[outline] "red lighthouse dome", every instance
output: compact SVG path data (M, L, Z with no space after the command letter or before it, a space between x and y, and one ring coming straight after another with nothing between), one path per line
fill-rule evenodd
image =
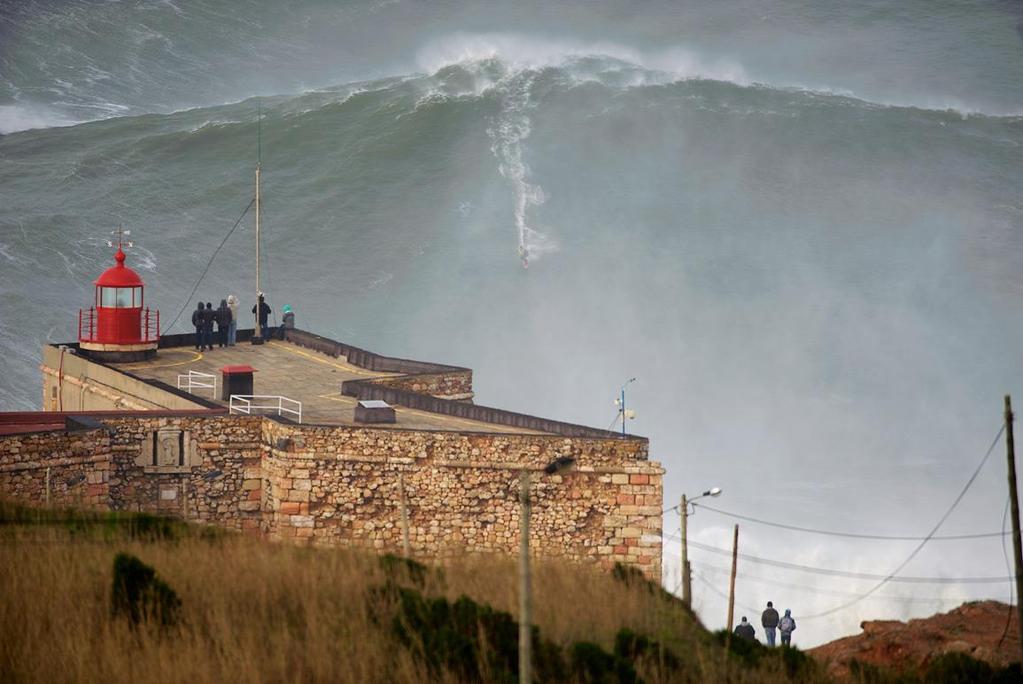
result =
M103 272L95 282L95 294L94 305L87 310L81 310L79 317L79 347L92 355L111 361L137 360L155 355L159 338L159 312L144 308L144 283L135 271L125 265L126 256L119 243L115 256L116 265Z

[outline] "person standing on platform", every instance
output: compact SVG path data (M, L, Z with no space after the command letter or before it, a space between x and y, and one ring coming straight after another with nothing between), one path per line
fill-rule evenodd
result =
M766 642L769 647L775 646L776 634L776 629L779 623L779 617L778 613L773 607L773 603L768 600L766 610L763 611L761 621L765 632Z
M227 303L226 299L222 299L216 312L217 334L217 341L220 348L225 347L228 343L229 326L232 319L232 313Z
M192 315L192 323L195 329L195 349L201 351L205 351L204 340L204 316L205 316L203 303L200 301L196 309Z
M258 292L257 304L253 306L252 313L256 314L258 309L259 333L261 337L265 339L270 337L271 333L267 328L268 317L272 311L270 307L265 301L263 292Z
M213 330L216 318L216 314L212 307L212 302L207 302L203 314L204 346L211 352L213 348Z
M232 294L227 297L227 304L230 310L230 314L231 316L228 328L228 346L235 346L237 329L239 301L235 295Z
M282 319L282 323L280 329L280 339L284 340L286 335L287 331L295 328L295 315L291 306L289 305L285 305L282 309L283 314Z

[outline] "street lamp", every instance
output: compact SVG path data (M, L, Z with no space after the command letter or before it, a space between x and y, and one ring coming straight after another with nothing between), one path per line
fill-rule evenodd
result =
M532 684L531 667L531 592L531 585L529 555L529 529L531 505L529 492L530 482L530 470L523 468L520 472L520 556L519 573L520 577L519 658L520 684ZM546 465L543 471L546 475L555 475L567 472L575 465L575 458L564 456L558 458Z
M626 410L625 399L625 388L630 384L636 380L636 377L631 378L622 385L620 392L620 398L616 399L615 403L618 407L619 413L622 423L622 436L626 437L626 423L627 419L635 419L635 411L631 410Z
M681 559L682 599L685 606L691 609L691 573L687 548L687 521L689 513L689 508L696 500L706 497L718 497L722 491L719 487L714 487L691 499L687 499L686 494L682 495L679 510L681 514Z

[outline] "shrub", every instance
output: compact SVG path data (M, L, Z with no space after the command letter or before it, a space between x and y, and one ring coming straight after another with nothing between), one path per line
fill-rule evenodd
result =
M177 623L181 602L174 591L164 582L156 576L155 570L132 555L121 553L114 558L114 573L111 597L111 611L113 615L126 617L133 626L152 620L161 626L167 627Z
M946 653L935 658L928 665L924 678L925 684L988 684L995 681L996 671L992 666L985 662L974 658L964 653Z
M609 653L598 645L588 642L576 642L571 649L571 665L572 673L578 681L595 684L634 684L640 681L632 664L626 660L614 654Z

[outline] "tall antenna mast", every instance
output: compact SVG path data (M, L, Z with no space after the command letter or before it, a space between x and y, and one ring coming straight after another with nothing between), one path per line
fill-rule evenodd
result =
M257 99L257 162L255 172L255 234L256 240L255 263L256 302L255 339L262 341L262 331L260 322L262 303L260 299L260 220L261 216L260 201L261 146L261 101Z

